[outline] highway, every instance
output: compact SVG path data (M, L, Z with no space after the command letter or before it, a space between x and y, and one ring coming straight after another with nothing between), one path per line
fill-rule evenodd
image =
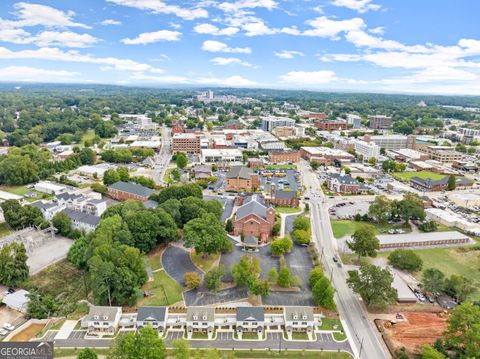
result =
M164 174L167 169L171 159L171 154L170 147L171 149L170 138L170 131L172 130L164 125L162 126L161 143L161 147L159 151L155 156L154 180L156 184L165 184L163 180Z
M333 235L326 203L330 200L324 196L317 177L306 162L302 161L300 165L300 170L303 184L306 186L305 196L309 197L313 238L319 251L326 275L331 279L332 283L336 290L335 298L339 313L346 324L356 350L354 349L356 356L362 359L377 359L390 358L390 355L382 343L376 328L368 319L366 311L358 296L349 288L346 282L347 274L343 267L334 263L332 259L334 254L338 253L337 242Z

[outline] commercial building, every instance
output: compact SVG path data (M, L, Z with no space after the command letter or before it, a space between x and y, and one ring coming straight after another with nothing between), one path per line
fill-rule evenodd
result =
M120 181L115 183L108 187L108 192L109 196L117 200L123 201L130 199L141 201L143 202L148 200L148 198L154 191L154 190L138 184L133 182L124 182Z
M29 292L25 290L21 289L13 293L5 294L2 300L2 301L7 307L23 313L27 312L28 303L30 300L28 296Z
M415 136L411 135L407 136L403 135L368 135L368 134L364 136L364 141L369 142L374 142L378 146L387 150L395 150L407 148L414 148L416 141Z
M335 173L337 174L332 174L327 178L326 183L330 191L338 193L347 194L356 194L361 192L365 190L361 184L355 179L351 175L347 174L339 173L341 174Z
M260 182L258 174L254 173L251 169L244 166L233 166L230 171L226 175L226 185L225 187L226 191L242 192L243 191L248 192L252 192L260 187Z
M331 131L344 130L348 129L348 125L346 121L342 119L331 120L327 119L322 119L324 120L319 120L314 122L314 125L318 130L323 131Z
M200 153L201 147L200 142L200 137L192 133L175 133L172 138L172 149L173 153L182 152L187 153L196 154Z
M295 125L295 120L285 117L276 117L270 116L268 117L263 117L262 120L262 129L265 131L273 132L273 130L277 127L294 127Z
M387 116L381 115L369 115L368 117L369 123L369 127L373 129L381 129L379 130L387 129L391 129L393 125L393 123L392 118Z
M301 147L300 151L301 157L305 159L310 161L314 161L323 164L331 164L336 162L350 162L355 157L349 153L342 150L327 148L329 147Z
M410 182L411 186L419 190L428 192L433 191L439 191L446 190L448 186L449 176L446 176L438 180L434 180L430 178L420 178L415 176L411 178ZM470 187L474 184L471 180L461 177L463 178L456 178L456 188L465 188Z
M354 129L359 129L361 126L361 117L355 114L347 114L347 124L353 128Z
M300 159L300 151L292 150L294 151L278 151L270 152L269 155L269 161L272 163L294 163L299 161Z
M226 122L225 122L223 126L226 129L231 129L235 130L242 129L244 128L244 124L238 120L230 120Z
M475 173L478 172L478 167L475 163L467 161L454 161L452 164L452 168L465 172L471 173Z
M471 239L467 236L457 231L451 231L447 232L437 232L425 233L405 234L381 235L377 236L380 243L380 250L387 250L401 248L407 248L431 246L440 247L470 243Z
M355 153L362 156L364 160L368 160L371 158L378 158L380 155L380 147L376 144L373 142L367 142L359 140L357 141L356 141L354 145Z
M205 163L228 162L241 162L243 158L241 150L237 149L201 149L201 162Z
M56 184L51 182L44 181L40 181L34 185L34 189L39 192L50 194L54 194L52 195L58 194L66 190L66 186Z
M426 153L430 154L431 158L442 163L451 163L455 161L460 161L466 156L462 153L454 150L450 147L446 146L428 146L423 149Z
M391 158L395 160L408 163L414 161L425 161L429 159L430 155L423 152L422 152L407 148L402 148L404 149L388 150L386 151L386 155Z

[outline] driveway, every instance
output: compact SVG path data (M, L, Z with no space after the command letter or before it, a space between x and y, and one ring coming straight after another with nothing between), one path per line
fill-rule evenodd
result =
M185 249L175 246L170 245L163 253L162 258L162 265L165 271L174 279L183 286L184 284L184 274L187 272L197 272L201 276L203 276L203 272L200 271L193 263L190 257L190 253Z
M219 291L218 293L212 293L207 291L201 288L197 290L191 290L184 293L185 302L187 306L197 306L210 305L220 303L236 302L248 298L248 292L246 288L240 288L236 287Z

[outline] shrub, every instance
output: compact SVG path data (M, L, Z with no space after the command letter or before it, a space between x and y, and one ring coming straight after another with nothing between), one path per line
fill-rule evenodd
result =
M196 272L186 272L184 275L184 282L186 287L192 289L200 287L201 281L201 279L198 273Z
M293 229L296 230L300 230L309 231L310 229L310 221L308 218L301 216L297 216L293 222Z
M295 240L297 244L302 245L306 245L310 243L310 241L311 235L309 231L300 229L296 229L298 230L294 230L293 235Z
M390 265L391 265L395 268L412 272L420 271L422 269L423 261L414 251L405 249L397 249L390 253L388 257L388 261Z

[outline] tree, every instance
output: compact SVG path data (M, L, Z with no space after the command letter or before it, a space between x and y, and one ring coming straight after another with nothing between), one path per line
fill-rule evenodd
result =
M280 232L281 228L281 224L280 221L277 221L273 226L271 232L272 236L277 236Z
M272 267L267 274L268 281L271 282L275 282L276 284L278 277L278 273L275 267Z
M396 289L392 288L393 276L390 270L381 268L374 265L362 265L358 271L349 271L349 275L346 282L353 291L360 295L368 307L373 307L384 308L389 304L395 303L397 299L397 293Z
M112 347L111 352L108 356L109 359L162 359L166 358L166 349L162 339L158 335L158 331L150 326L148 326L138 330L137 332L129 332L123 335L117 336Z
M200 186L194 183L188 183L181 185L174 185L164 188L156 195L152 195L151 198L161 204L166 201L173 198L174 199L181 200L182 198L193 197L191 196L201 199L203 198L202 189Z
M184 282L186 287L191 289L195 289L200 287L201 283L201 279L200 275L196 272L186 272L184 275Z
M309 218L302 216L297 216L293 222L293 230L300 230L309 231L310 229L310 222Z
M172 341L173 353L173 355L175 359L190 359L191 349L189 344L187 340L182 339L176 339Z
M422 285L425 290L432 293L437 293L442 291L444 287L444 283L445 277L443 273L439 270L435 268L429 268L424 271L422 278Z
M251 288L257 279L261 271L260 261L259 258L247 255L245 255L240 259L239 263L233 265L231 269L232 278L234 283L239 287L244 286Z
M0 249L0 283L7 286L16 286L28 278L29 274L29 268L27 264L28 256L27 256L25 247L23 243L14 243L9 244Z
M188 160L186 156L183 152L180 152L176 154L176 159L175 159L177 167L181 169L185 168L187 166L188 162Z
M287 288L290 287L292 278L291 275L289 268L286 266L281 266L281 267L278 273L277 284L281 287Z
M415 252L411 250L401 249L397 249L390 253L388 257L389 264L396 268L401 270L405 270L411 272L419 272L422 268L423 262L421 258Z
M225 230L229 233L233 231L233 222L231 218L227 219L225 226Z
M90 249L90 237L82 236L74 241L68 252L67 259L76 267L82 269L86 267L88 259L87 257L87 253Z
M277 256L287 254L285 253L290 252L293 244L292 241L288 235L286 235L283 239L279 239L275 240L271 243L271 249L270 247L272 254L273 255Z
M44 319L50 317L54 313L57 308L57 305L54 300L52 296L47 294L43 295L36 290L31 290L28 295L29 301L27 304L27 313L31 318L40 319Z
M376 196L374 201L370 204L369 209L369 213L368 211L369 216L379 223L386 223L391 215L391 201L386 198L387 197L383 196ZM356 214L360 215L359 213Z
M253 282L249 289L252 294L254 295L258 295L265 296L269 295L269 284L267 280L261 280L257 279L257 280Z
M316 305L323 307L330 310L335 310L336 306L334 300L334 295L335 291L333 287L329 281L325 276L321 276L316 282L312 289L312 295Z
M309 278L309 282L310 288L313 288L320 278L324 277L323 267L317 266L311 270Z
M0 162L0 183L10 185L21 185L31 183L37 181L39 178L39 169L36 163L33 162L29 157L25 156L8 154Z
M448 322L448 326L444 335L446 340L447 344L459 350L463 353L462 358L476 358L480 352L480 307L468 302L464 302L453 310Z
M319 163L315 161L311 161L310 164L310 165L312 169L312 170L316 171L319 167L320 165Z
M88 148L83 148L79 153L79 157L82 164L85 165L93 165L96 161L96 155L94 151L92 149Z
M92 349L88 348L83 348L85 349L81 349L77 355L77 359L97 359L98 357L97 355Z
M16 230L30 226L34 225L38 225L42 224L43 220L42 213L39 208L29 205L21 206L17 200L8 200L0 204L0 206L2 209L5 221L11 228Z
M298 229L293 231L293 236L295 240L296 243L300 245L306 245L310 243L311 237L310 231L302 230L303 229Z
M377 251L380 247L379 245L379 241L375 234L375 229L370 226L363 225L356 230L352 236L351 235L352 240L347 242L348 248L354 252L357 253L359 262L361 256L376 257Z
M453 274L448 278L445 279L443 291L444 289L445 293L455 298L458 302L462 302L466 300L469 295L475 291L475 287L470 280L461 275L457 275Z
M445 359L446 357L441 353L431 346L429 345L424 345L422 348L422 350L421 359Z
M418 227L419 229L424 232L433 232L437 230L437 223L433 221L429 221L419 224Z
M132 213L126 216L125 221L127 224L133 240L133 246L139 249L144 253L148 252L156 245L158 231L160 227L160 219L153 213L147 210L140 210Z
M376 165L377 161L376 157L371 157L368 161L368 163L374 166Z
M52 219L52 223L53 227L55 227L60 235L67 237L71 234L71 219L63 212L57 212Z
M194 247L197 253L212 254L222 250L222 249L226 248L228 239L223 225L219 221L215 215L210 213L205 213L201 217L190 220L184 227L184 242L186 247Z
M103 181L103 182L105 186L109 186L115 183L120 181L120 176L116 170L112 169L109 169L104 172Z
M423 207L423 203L420 197L413 193L408 193L404 195L404 199L397 203L397 209L400 215L404 220L407 225L409 220L411 218L424 220L425 216L425 212Z
M204 279L207 289L213 292L218 292L221 286L221 282L222 278L225 273L225 270L223 265L219 265L218 267L212 269L208 272L206 274Z
M455 175L450 175L448 179L447 188L448 191L451 191L455 190L456 186L456 179Z

